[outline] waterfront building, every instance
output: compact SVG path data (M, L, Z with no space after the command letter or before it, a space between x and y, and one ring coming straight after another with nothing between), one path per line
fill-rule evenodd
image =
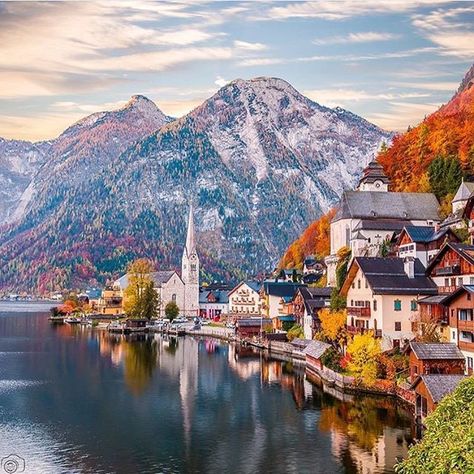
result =
M396 244L398 257L402 258L407 257L411 257L418 258L426 268L436 254L446 241L454 242L459 242L459 240L450 227L446 227L442 228L438 225L434 226L405 226L398 237Z
M216 289L212 290L205 288L201 288L199 298L199 310L201 318L210 319L219 318L229 313L229 290Z
M437 254L433 257L426 270L426 274L431 277L436 284L440 293L451 293L461 286L474 284L474 245L465 244L454 242L446 242Z
M459 384L465 377L464 375L439 375L431 374L418 376L411 386L411 388L415 393L415 417L423 421L426 416L433 412L441 400L446 396L453 392Z
M405 226L432 226L440 222L438 211L439 204L434 194L426 193L389 192L390 184L379 164L372 162L367 167L356 191L345 191L337 207L337 211L330 224L330 254L325 260L327 267L327 286L335 286L336 280L337 252L344 247L351 248L352 257L363 256L379 256L382 247L391 242Z
M318 370L323 370L323 365L321 361L321 358L324 354L331 346L330 344L321 341L313 340L306 347L303 351L305 355L306 366L306 370L311 373L318 375Z
M253 281L242 281L229 292L228 297L229 301L228 305L229 309L229 315L235 319L245 317L247 318L251 316L259 316L261 312L259 292L261 287L261 283Z
M413 383L418 376L429 374L464 374L465 368L465 361L464 356L455 344L451 343L425 343L411 341L405 353L409 354L409 364L410 382Z
M330 303L330 299L333 288L327 287L320 288L314 287L299 287L293 300L293 310L297 323L303 327L304 331L304 337L307 339L313 339L314 335L320 330L320 323L318 315L321 309L329 307Z
M270 319L262 317L255 317L251 318L243 317L236 320L236 335L240 338L250 338L260 336L262 332L264 332L270 328L271 328L272 323Z
M347 297L347 326L350 333L354 334L372 330L375 336L382 339L382 348L385 350L400 346L414 337L414 328L412 324L418 320L418 299L422 296L434 295L438 293L436 286L430 278L425 275L425 269L418 259L408 258L402 259L394 257L387 258L371 257L356 257L351 263L348 270L346 279L340 291L340 295Z
M116 284L110 286L106 286L102 292L101 296L98 301L97 306L97 310L100 314L109 316L114 315L119 315L123 313L123 292L121 288Z

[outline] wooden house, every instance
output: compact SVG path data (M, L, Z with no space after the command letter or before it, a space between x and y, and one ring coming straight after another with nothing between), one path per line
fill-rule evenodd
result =
M303 351L305 355L306 365L306 369L317 374L317 371L322 369L322 365L321 358L327 350L331 347L330 344L325 343L321 341L314 340L308 344Z
M465 366L465 361L464 356L454 343L423 343L411 341L407 349L409 356L409 361L410 381L413 383L418 376L430 374L464 374Z
M250 338L262 335L262 333L271 328L272 323L270 319L266 318L241 318L236 320L236 333L238 337L243 338Z

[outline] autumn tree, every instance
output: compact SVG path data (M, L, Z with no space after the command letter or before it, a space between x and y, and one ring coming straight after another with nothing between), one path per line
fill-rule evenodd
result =
M367 386L372 386L377 377L377 371L378 367L377 360L382 351L379 340L374 338L371 332L366 332L368 333L355 335L352 341L348 344L347 353L349 360L347 367L354 375L356 380L357 381Z
M136 318L149 318L154 317L157 313L159 302L158 296L154 287L151 275L153 268L150 261L142 258L136 260L130 264L127 272L128 280L128 285L124 292L124 311L129 317Z
M300 325L296 324L294 324L288 332L287 335L288 340L291 341L298 338L304 338L304 330Z
M331 311L327 308L325 308L320 311L319 316L321 327L320 333L316 335L316 339L321 339L332 344L335 349L341 350L346 340L346 326L347 314L346 310L336 311Z

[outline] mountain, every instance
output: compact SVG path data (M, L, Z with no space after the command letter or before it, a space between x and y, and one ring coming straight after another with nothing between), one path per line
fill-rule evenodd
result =
M423 120L419 125L394 138L392 146L378 156L379 161L384 167L386 173L391 178L393 191L412 191L419 190L430 191L433 183L429 184L429 166L437 158L453 158L459 162L466 176L474 176L474 64L464 78L458 90L449 102Z
M45 161L47 153L51 145L51 142L45 142L31 143L26 141L14 140L8 140L0 138L0 222L4 222L10 219L11 215L17 207L20 199L22 195L38 170Z
M162 268L177 265L184 240L185 218L190 200L194 202L200 254L209 276L231 279L274 265L279 254L309 223L323 213L338 199L343 189L354 185L364 165L374 157L381 144L390 140L391 135L348 111L323 107L303 96L284 80L273 78L232 81L186 116L173 121L160 116L164 124L157 130L137 140L121 153L112 149L116 133L109 133L109 129L119 126L114 119L98 131L97 124L106 117L99 114L86 118L67 130L55 141L46 163L31 183L26 198L15 214L15 220L0 236L0 288L33 287L43 291L66 285L78 286L97 279L103 281L123 270L128 261L138 255L151 257ZM119 121L126 130L131 126L127 116ZM138 103L150 105L148 99L140 98ZM123 110L108 115L121 114Z
M391 145L379 153L378 160L391 180L393 191L413 191L436 192L437 188L430 183L428 172L430 164L437 158L448 157L460 163L462 169L467 176L474 176L474 64L466 74L457 91L450 101L425 119L415 128L409 129L406 133L395 136ZM282 268L302 267L305 256L313 254L323 257L329 254L329 235L328 228L331 217L331 212L310 224L299 237L294 240L284 253L279 265ZM450 203L450 196L440 196L446 198L446 205ZM458 182L453 184L453 188L459 186Z

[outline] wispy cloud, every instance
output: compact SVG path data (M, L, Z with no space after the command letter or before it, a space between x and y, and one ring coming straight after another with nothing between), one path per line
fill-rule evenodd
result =
M323 38L317 38L313 40L313 43L317 45L344 44L355 43L362 43L382 41L387 41L399 38L401 36L396 34L384 32L370 32L365 32L351 33L347 35L339 36L335 36Z
M260 43L256 42L256 43L247 42L245 41L235 40L233 44L235 48L244 51L261 51L267 49L267 45Z
M398 87L408 88L421 90L436 91L454 91L459 87L459 82L439 81L432 82L397 82L391 83Z
M281 58L248 58L250 59L245 59L237 63L241 66L246 67L261 66L265 66L285 63L287 61Z

